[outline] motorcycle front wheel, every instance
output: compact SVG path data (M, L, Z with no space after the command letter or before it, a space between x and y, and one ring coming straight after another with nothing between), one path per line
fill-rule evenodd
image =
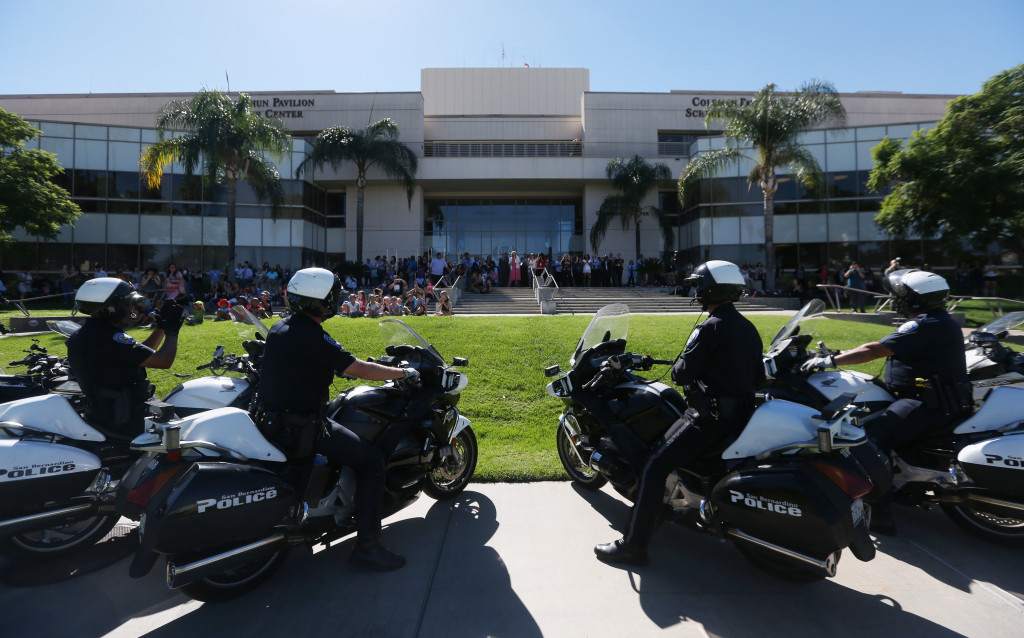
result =
M559 457L563 467L575 483L586 489L595 490L599 489L607 483L607 479L595 470L591 468L581 459L564 427L558 426L556 436L556 445Z
M256 558L242 566L201 579L180 587L180 591L192 599L207 602L227 600L251 591L265 582L277 571L287 558L290 548L286 546L279 549L270 554Z
M103 539L114 527L119 519L119 515L111 515L91 517L87 519L45 529L19 533L0 539L0 554L12 560L45 560L65 556L86 549Z
M1005 544L1018 545L1024 544L1024 520L1015 518L1006 518L976 510L970 507L959 505L941 504L942 511L956 524L966 531L976 536L989 541Z
M441 465L426 475L422 486L425 493L435 499L440 500L451 498L463 491L471 479L477 465L478 453L477 441L474 433L470 427L466 427L455 438L451 443L453 450L453 455L442 461Z

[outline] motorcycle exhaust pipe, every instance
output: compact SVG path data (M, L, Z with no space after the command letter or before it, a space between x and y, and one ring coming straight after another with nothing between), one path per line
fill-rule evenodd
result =
M168 558L166 570L166 580L168 588L175 589L200 579L243 564L252 558L254 554L265 551L285 541L285 536L282 532L252 543L183 565L177 565Z
M1024 504L995 498L972 493L967 493L964 498L967 502L975 502L986 505L1000 508L1020 513L1024 513Z
M7 536L22 532L48 527L60 522L72 522L85 519L96 514L98 507L96 502L89 502L55 510L33 514L0 522L0 536Z
M772 551L793 560L824 571L830 577L836 576L837 562L836 553L832 553L824 560L820 560L782 547L758 538L749 535L736 529L730 529L726 532L732 536L739 539Z

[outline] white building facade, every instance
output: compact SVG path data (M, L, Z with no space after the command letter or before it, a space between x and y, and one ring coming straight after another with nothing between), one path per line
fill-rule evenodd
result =
M640 155L648 161L665 163L677 177L693 154L721 145L720 130L705 128L704 107L713 99L750 100L751 92L672 91L668 93L592 93L587 69L503 68L422 69L420 91L390 93L250 92L259 112L283 119L295 137L293 152L279 166L289 198L276 218L244 186L239 189L236 261L277 264L328 264L355 259L356 173L352 165L295 178L295 171L319 131L338 124L358 129L387 116L398 124L402 141L420 156L416 191L410 206L403 188L371 170L365 195L364 258L379 255L409 256L437 252L495 257L513 250L557 255L592 253L588 234L603 199L614 193L604 171L610 159ZM147 190L139 180L138 159L143 147L156 140L154 121L163 104L192 94L0 95L0 106L29 120L44 134L29 146L54 152L67 171L61 180L84 214L54 242L20 234L18 244L2 249L0 268L55 271L68 262L90 271L96 263L111 269L183 264L200 272L227 263L226 217L220 188L184 177L181 166L170 166L158 191ZM940 120L951 95L841 94L848 116L847 129L809 132L804 140L826 173L828 193L818 200L785 181L776 197L776 244L784 267L854 258L881 264L893 252L928 259L925 241L898 242L881 233L872 220L882 197L865 189L871 148L884 137L903 138ZM694 262L710 257L753 263L763 260L763 217L760 193L745 186L746 165L703 185L700 197L683 211L677 202L674 182L666 184L648 202L672 214L676 248ZM634 229L613 223L597 252L634 257ZM650 257L664 252L660 231L650 219L641 225L643 252Z

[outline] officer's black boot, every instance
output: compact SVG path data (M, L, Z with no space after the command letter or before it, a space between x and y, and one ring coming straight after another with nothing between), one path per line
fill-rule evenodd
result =
M875 533L887 536L897 536L898 532L892 512L892 492L887 492L876 499L871 505L871 519L869 529Z
M378 536L358 538L348 562L357 568L375 571L392 571L403 567L407 561L404 557L389 550L381 543Z
M643 565L647 563L647 552L645 547L628 543L625 539L620 539L610 543L595 545L594 550L597 558L605 562L616 564L626 564Z

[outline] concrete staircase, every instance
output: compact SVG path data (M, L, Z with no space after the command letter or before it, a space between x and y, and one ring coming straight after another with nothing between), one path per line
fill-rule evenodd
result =
M660 288L622 288L561 288L556 296L556 314L593 314L606 305L614 303L627 303L631 313L700 313L700 306L687 297L672 296ZM496 288L486 295L461 291L453 310L455 315L536 315L542 313L531 288ZM779 310L779 306L772 306L745 299L736 304L742 310Z

